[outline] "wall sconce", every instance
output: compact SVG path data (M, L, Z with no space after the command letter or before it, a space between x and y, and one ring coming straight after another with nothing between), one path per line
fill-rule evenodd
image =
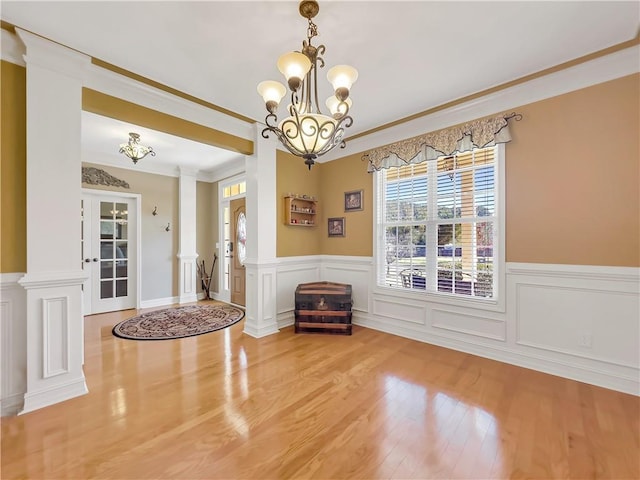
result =
M165 229L166 232L169 232L170 230L170 223L168 223Z
M155 216L159 215L158 214L157 210L157 206L154 206L154 210L152 211L152 215Z

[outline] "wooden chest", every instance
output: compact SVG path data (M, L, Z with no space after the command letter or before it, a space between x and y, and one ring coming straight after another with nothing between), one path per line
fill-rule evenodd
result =
M351 335L352 331L351 319L352 315L352 285L328 282L316 282L297 285L295 296L295 333L335 333Z

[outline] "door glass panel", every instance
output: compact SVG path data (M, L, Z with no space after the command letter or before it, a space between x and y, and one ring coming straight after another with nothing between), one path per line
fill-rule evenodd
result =
M112 261L102 261L101 264L101 279L106 279L113 278L113 272L114 262Z
M122 220L119 220L115 225L115 238L118 239L127 239L128 237L128 225L126 221Z
M127 204L123 203L116 203L115 212L114 210L115 219L118 220L127 220L128 215Z
M100 218L103 219L113 219L114 204L111 202L100 202Z
M103 299L108 298L112 298L113 296L113 281L109 280L105 281L101 281L101 294L100 298Z
M116 297L120 297L127 296L127 283L128 283L126 279L122 280L116 280Z
M244 213L240 213L238 217L237 224L237 253L238 259L241 265L243 266L246 259L246 218Z
M127 259L128 257L128 242L124 241L118 241L116 243L115 258L118 259Z
M109 220L101 220L100 225L100 238L103 239L112 239L114 235L114 222Z
M119 278L127 277L128 275L128 267L127 263L129 263L125 260L120 260L116 261L116 277Z
M114 242L110 241L103 241L102 243L101 241L100 257L102 260L109 259L113 259L114 257Z

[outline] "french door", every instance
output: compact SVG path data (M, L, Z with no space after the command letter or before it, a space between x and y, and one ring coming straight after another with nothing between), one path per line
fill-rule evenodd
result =
M133 308L137 307L138 277L137 259L138 241L137 216L138 198L103 194L84 193L82 197L82 261L83 269L89 278L83 285L83 303L85 315Z

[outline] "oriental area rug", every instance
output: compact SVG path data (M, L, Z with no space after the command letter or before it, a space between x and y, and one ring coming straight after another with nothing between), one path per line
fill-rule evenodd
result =
M225 304L209 304L207 305L195 305L171 308L149 312L130 318L119 323L113 329L113 334L119 338L138 340L157 340L176 339L208 333L228 327L240 321L244 316L244 311L239 308Z

